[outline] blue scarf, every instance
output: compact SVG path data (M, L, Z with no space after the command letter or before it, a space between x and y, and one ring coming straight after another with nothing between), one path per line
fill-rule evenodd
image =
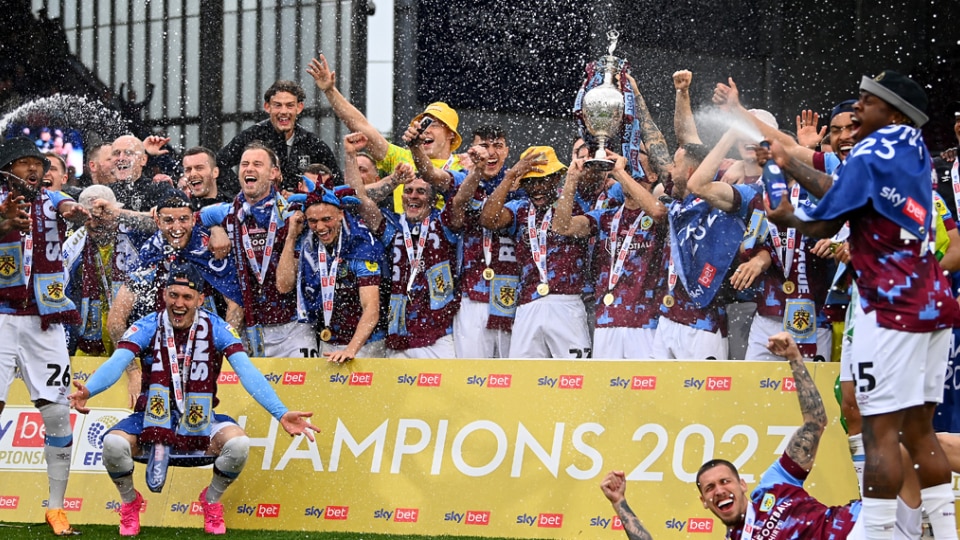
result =
M724 282L726 274L734 258L737 254L746 229L744 221L734 214L719 210L691 194L682 203L674 202L669 209L669 226L671 257L678 276L694 305L701 309L711 303Z
M642 140L633 87L626 75L628 67L627 62L621 62L618 88L624 97L624 109L622 121L622 130L620 134L620 154L627 158L630 171L633 178L640 180L645 178L640 159L640 148ZM604 76L603 70L598 70L595 62L590 62L585 69L587 77L577 95L573 108L573 112L580 136L591 148L595 148L599 145L595 137L587 130L582 109L583 99L586 93L593 88L602 84ZM612 140L607 143L613 144Z
M188 245L178 253L174 253L171 247L165 240L161 232L157 231L145 245L140 249L140 268L153 268L175 259L179 259L191 263L196 266L206 281L225 297L238 304L243 306L235 258L233 253L221 260L214 259L212 254L207 248L209 233L206 229L199 225L194 225Z
M825 221L841 218L870 204L880 214L920 239L924 239L931 228L932 191L931 186L931 159L919 129L904 125L891 125L874 132L854 146L847 159L836 171L833 185L814 209L798 208L796 214L803 221Z

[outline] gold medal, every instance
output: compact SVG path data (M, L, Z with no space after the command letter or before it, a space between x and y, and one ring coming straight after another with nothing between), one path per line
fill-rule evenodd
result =
M550 288L548 283L540 283L537 287L537 293L541 296L545 296L549 295L550 292Z
M323 328L320 333L319 336L321 340L325 342L329 341L332 337L332 331L328 328Z
M782 284L782 289L785 294L792 294L795 292L796 288L795 284L792 281L788 280Z
M662 301L663 305L669 308L673 307L675 303L674 297L672 295L668 294L664 296Z
M614 302L615 298L613 294L611 293L607 293L603 298L603 304L607 306L611 306Z
M493 269L488 267L483 270L483 271L482 275L484 279L488 281L492 280L495 276L496 275Z

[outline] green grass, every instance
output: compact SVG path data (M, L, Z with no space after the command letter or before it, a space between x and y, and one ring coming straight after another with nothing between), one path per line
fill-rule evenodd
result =
M236 529L229 529L226 538L233 540L290 540L294 539L341 540L414 540L424 538L436 540L481 540L482 537L448 536L389 535L366 533L293 531L271 531ZM46 524L0 523L0 538L15 538L19 540L43 539L47 540L55 538ZM211 536L205 534L202 528L175 528L143 527L137 538L142 539L210 540ZM118 539L118 525L78 525L77 529L83 532L79 538L83 540ZM511 540L502 538L484 538L482 540Z

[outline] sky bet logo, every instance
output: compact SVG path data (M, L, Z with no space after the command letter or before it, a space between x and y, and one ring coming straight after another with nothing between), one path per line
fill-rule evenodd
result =
M487 511L468 511L464 514L453 511L445 513L444 521L453 521L459 523L464 523L468 525L477 525L484 526L489 525L491 512Z
M441 374L437 373L421 373L416 376L405 374L397 377L397 384L413 386L415 384L419 387L439 387L441 384Z
M304 511L304 516L309 517L314 517L319 520L322 517L327 520L339 520L346 521L348 518L349 510L349 506L339 506L329 505L321 509L312 505Z
M796 390L794 378L787 377L779 381L770 378L766 378L760 381L760 389L782 390L784 392L795 392Z
M533 526L535 523L538 528L562 528L563 522L563 514L551 513L540 513L536 516L524 514L518 515L515 524Z
M18 417L12 443L12 447L42 448L44 444L45 431L43 427L43 422L39 412L21 412ZM71 413L70 418L71 429L75 429L76 415ZM2 431L5 432L9 427L9 423L2 426ZM0 438L4 434L0 433Z
M122 504L121 501L113 500L105 502L105 509L109 511L119 512ZM147 509L147 505L148 501L144 499L140 509L141 514L145 513ZM196 503L191 503L199 509L201 504L194 502ZM202 515L202 510L201 508L199 515ZM193 512L191 508L191 515L193 515Z
M578 390L583 388L584 376L582 375L561 375L557 378L546 376L539 378L537 384L539 386L547 386L551 388L559 387L561 389L576 389Z
M665 527L669 530L683 531L684 527L686 527L688 533L712 533L713 527L713 518L689 518L685 521L676 519L671 519L665 522Z
M618 516L615 515L610 518L604 518L601 516L591 518L590 523L590 527L598 527L604 529L608 527L612 530L623 530L623 526L622 522Z
M347 375L337 373L330 376L329 382L335 384L347 384L350 386L372 386L373 372L354 372Z
M19 500L19 496L8 496L0 495L0 510L15 510L18 508Z
M704 389L708 391L729 391L732 387L732 377L708 377L705 379L690 378L684 381L684 388L693 388L697 390Z
M374 519L381 519L389 522L393 517L393 521L399 523L415 523L418 521L419 509L415 508L397 508L393 511L382 509L376 510L374 513Z
M254 516L258 518L274 518L279 517L280 509L280 504L266 504L260 503L256 507L244 504L239 505L236 512L237 514Z
M511 374L490 374L486 377L475 375L472 376L467 379L467 385L475 385L483 387L486 383L487 388L511 388L512 376Z
M272 384L293 385L301 385L305 384L306 372L285 372L281 375L272 372L263 376Z
M201 503L197 501L193 501L189 503L184 503L178 502L171 504L170 513L194 515L203 515L203 511ZM145 502L141 510L142 514L145 510ZM117 510L119 512L119 506Z
M618 376L614 378L610 379L609 388L615 388L635 390L656 390L656 376L634 376L630 379L625 379Z
M64 511L82 511L83 498L68 498L70 497L64 499L63 506ZM47 508L50 500L44 499L41 504L42 508Z
M239 384L239 378L236 372L230 371L221 371L221 372L217 380L218 385L235 384Z

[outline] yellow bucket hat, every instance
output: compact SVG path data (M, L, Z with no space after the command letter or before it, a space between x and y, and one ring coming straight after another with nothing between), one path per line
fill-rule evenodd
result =
M555 173L566 170L567 166L560 162L556 155L555 150L549 146L531 146L521 154L521 159L531 154L542 153L547 161L547 163L539 167L543 172L529 172L519 179L522 180L529 178L539 178L549 176Z
M425 110L414 118L411 124L420 121L425 115L429 115L435 118L442 123L453 132L454 136L451 146L451 151L455 151L462 144L462 138L457 130L459 122L459 117L457 112L444 102L434 102L427 106Z

